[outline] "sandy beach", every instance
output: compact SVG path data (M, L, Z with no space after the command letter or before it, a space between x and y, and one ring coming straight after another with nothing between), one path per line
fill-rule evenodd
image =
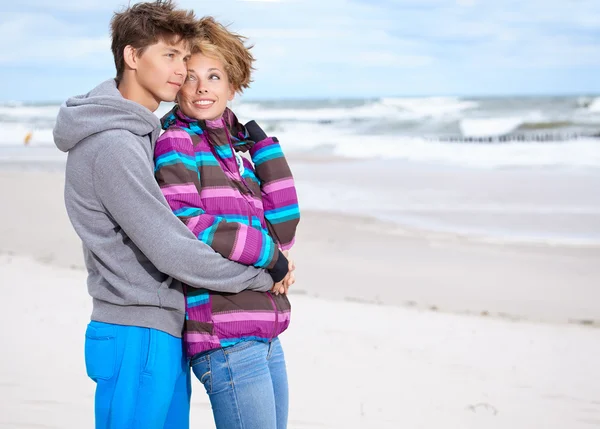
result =
M356 214L309 210L305 209L294 254L298 265L297 281L292 290L293 319L291 327L282 337L288 361L291 399L290 428L587 428L600 426L600 367L596 364L600 349L600 263L600 248L588 245L548 245L532 243L492 243L463 236L408 228ZM4 347L0 368L1 428L80 428L93 426L93 382L86 377L83 359L83 334L91 311L79 241L67 219L62 200L63 174L61 167L29 168L6 164L0 170L0 199L5 202L0 224L0 283L4 310L1 318ZM192 427L214 428L208 399L201 385L194 379ZM294 167L299 183L307 183L318 166L298 163Z
M86 374L85 351L107 364L113 349L133 348L133 340L98 329L97 344L84 347L92 310L82 244L67 215L64 198L65 172L69 154L69 196L76 226L98 258L86 253L96 305L94 317L157 326L177 335L174 283L161 278L152 265L192 284L201 273L208 276L198 288L237 287L242 280L222 272L234 267L209 250L200 265L193 240L178 240L152 220L180 222L166 206L160 214L148 196L162 194L199 238L233 259L263 266L274 247L250 227L264 214L274 224L265 229L287 248L300 209L300 218L290 255L296 265L295 282L289 290L290 327L279 336L289 374L289 429L600 429L600 41L600 0L511 1L456 0L328 1L258 0L213 1L169 0L2 1L0 31L6 48L0 58L0 335L0 429L94 429L96 384ZM196 310L185 334L200 347L250 333L252 339L275 336L289 312L274 300L275 318L257 297L222 297L223 306L212 300L211 311L220 313L221 329L208 323L204 295L190 297ZM169 384L167 371L153 369L173 339L144 331L143 344L124 363L144 362L140 391L150 382ZM211 404L203 384L192 374L191 427L162 429L216 429ZM130 409L145 401L126 385L121 395L110 398L110 416L121 419L113 404ZM247 223L250 229L217 225L216 218ZM162 189L152 189L152 156ZM237 369L230 367L231 383L239 387ZM282 153L292 172L297 201ZM213 357L207 362L212 376L216 369ZM255 176L239 156L253 163ZM274 277L284 261L276 259Z
M569 246L534 244L501 244L488 243L455 234L445 234L406 228L364 216L309 210L304 210L294 255L299 266L294 293L340 300L431 309L444 312L480 314L543 322L600 324L600 263L600 246ZM40 262L68 268L84 269L80 241L70 225L63 203L64 167L57 165L52 168L41 169L4 166L0 171L0 200L10 202L10 206L20 210L3 210L0 225L0 251L29 256ZM300 183L308 174L303 175L305 164L296 167ZM307 194L300 184L300 196ZM447 180L442 173L440 183ZM400 182L404 173L398 172Z

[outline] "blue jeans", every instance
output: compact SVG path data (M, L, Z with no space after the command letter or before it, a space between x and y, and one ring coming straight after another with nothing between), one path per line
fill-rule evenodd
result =
M97 383L95 397L95 429L188 429L191 389L190 373L188 363L183 351L182 340L164 332L153 329L104 323L91 320L86 330L85 349L85 362L88 376Z
M204 386L210 398L217 429L283 429L287 428L288 408L288 382L284 354L278 338L269 343L254 341L245 341L229 347L209 351L192 358L191 365L194 373Z

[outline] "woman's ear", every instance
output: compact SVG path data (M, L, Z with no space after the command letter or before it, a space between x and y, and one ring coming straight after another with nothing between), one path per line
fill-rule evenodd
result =
M235 91L232 84L230 82L229 87L229 93L228 100L231 101L234 99L235 95Z

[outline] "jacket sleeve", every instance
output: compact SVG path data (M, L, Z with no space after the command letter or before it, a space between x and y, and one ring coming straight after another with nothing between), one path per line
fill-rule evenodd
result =
M236 293L246 289L266 291L272 287L273 282L270 275L263 270L233 262L225 259L204 243L198 240L172 212L155 180L152 163L143 149L137 142L115 141L107 145L95 160L93 174L95 192L107 211L137 246L159 270L193 287L204 288L215 291Z
M256 141L255 145L250 148L250 154L258 177L261 183L261 190L266 219L270 225L272 232L283 251L289 249L294 245L296 230L300 219L300 215L297 194L293 177L289 166L277 138L273 137L267 137L263 130L253 120L245 126L252 139Z
M182 220L195 237L210 246L227 259L244 264L268 269L275 282L280 281L287 273L287 259L280 252L276 244L266 231L219 216L206 213L200 196L202 192L199 169L195 161L191 141L170 135L168 131L156 142L155 153L155 176L161 190L174 214ZM221 192L234 192L224 188Z

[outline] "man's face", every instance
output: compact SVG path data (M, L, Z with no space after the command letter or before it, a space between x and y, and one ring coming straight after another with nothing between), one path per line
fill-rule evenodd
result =
M189 55L189 49L187 45L184 41L180 41L174 44L170 44L160 40L158 43L148 46L138 58L137 61L138 66L136 72L138 84L155 99L157 103L164 101L174 101L178 92L183 84L187 73L186 62Z

